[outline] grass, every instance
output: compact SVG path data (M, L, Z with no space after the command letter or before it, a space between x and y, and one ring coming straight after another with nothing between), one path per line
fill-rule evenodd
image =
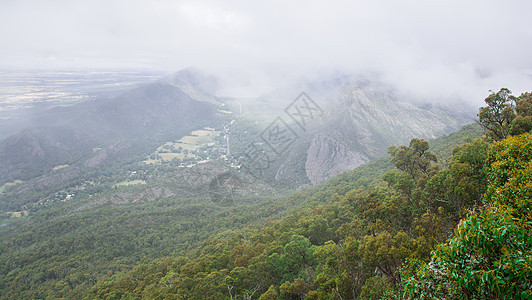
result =
M153 159L149 158L144 162L147 164L155 164L161 161L169 161L175 159L182 160L186 158L199 158L194 154L190 153L186 154L182 153L177 153L173 149L177 149L181 148L181 151L187 150L189 152L195 151L209 144L215 142L214 138L220 134L220 131L208 130L195 130L190 133L190 135L182 137L182 138L175 142L167 142L157 148L154 154L157 154L161 159ZM174 151L174 152L169 153L169 151Z
M23 183L23 181L19 180L15 180L12 182L8 182L1 186L0 187L0 193L3 193L7 187L15 185L21 183Z
M186 144L197 146L199 146L210 143L210 142L214 142L214 137L215 137L221 133L219 131L197 130L191 132L191 135L187 136L185 136L179 140L181 143Z
M122 186L126 186L140 184L145 184L147 183L143 180L127 180L120 182L114 185L115 187Z
M52 168L52 171L57 171L57 170L70 166L67 164L63 164L65 165L59 165Z
M179 141L175 143L170 142L165 144L166 145L170 145L176 148L176 149L180 147L184 150L193 151L194 151L201 147L196 145L184 143L180 141Z
M174 158L181 159L181 160L185 158L193 158L196 156L192 154L174 153L159 153L159 157L160 156L162 160L167 161L174 159Z
M22 217L15 218L10 215L8 216L6 215L0 216L0 225L4 224L6 224L7 225L1 226L0 226L0 230L5 226L12 226L19 223L24 223L28 218L27 214L25 215L20 216Z
M22 180L15 180L12 182L8 182L3 185L5 187L12 186L20 183L24 183L23 182Z
M23 211L7 212L5 213L9 216L11 217L9 218L19 218L27 215L29 213L25 210L21 210Z

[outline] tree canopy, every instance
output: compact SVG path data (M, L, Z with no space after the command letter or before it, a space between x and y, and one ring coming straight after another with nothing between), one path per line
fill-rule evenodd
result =
M526 134L509 138L491 145L488 155L488 186L486 194L486 206L477 213L473 213L460 223L454 235L449 242L439 245L434 253L430 263L426 265L414 276L407 280L404 292L413 299L432 299L436 298L459 299L530 299L532 295L532 171L532 135Z

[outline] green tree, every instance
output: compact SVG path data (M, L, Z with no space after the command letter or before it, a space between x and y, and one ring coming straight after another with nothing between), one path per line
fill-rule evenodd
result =
M393 236L388 231L384 231L376 236L365 236L363 244L360 245L359 251L363 254L363 263L375 268L389 279L392 283L396 284L401 281L400 275L398 269L402 264L404 260L412 254L412 247L411 242L407 234L401 231Z
M515 111L515 101L516 99L508 88L501 88L500 92L494 93L493 92L485 99L486 107L480 107L478 115L479 119L479 123L485 130L488 136L497 141L502 140L506 138L510 129L510 125L516 116Z
M488 149L489 144L481 139L476 139L470 143L460 146L456 146L453 150L453 157L448 168L442 170L431 178L424 189L427 197L431 203L432 209L442 206L457 219L473 207L482 205L483 196L486 190L487 182L487 170L488 166L486 162Z
M523 93L517 98L516 105L516 113L521 116L532 116L532 93L528 92L524 93Z
M315 249L315 246L312 246L310 242L307 238L300 235L295 235L291 237L291 240L283 248L283 253L280 257L279 260L284 272L283 280L291 280L302 274L300 273L307 268L313 266L314 260L313 253Z
M268 290L259 297L259 300L277 300L279 295L277 289L274 285L271 285Z
M437 168L433 163L437 162L436 156L432 153L427 151L429 148L429 144L426 140L414 138L410 142L409 146L402 145L397 147L393 146L389 147L388 151L395 166L400 170L409 174L416 182L422 178L428 178Z
M440 245L434 253L431 262L406 281L405 294L414 299L431 299L436 298L459 299L531 299L532 292L532 214L530 209L532 205L532 135L524 134L495 143L491 147L488 156L488 162L490 166L486 201L489 206L480 212L472 215L460 223L453 238L447 243Z
M378 300L383 298L386 294L386 293L392 289L391 284L384 278L380 276L375 276L366 280L365 285L361 288L360 299L374 300Z
M517 115L515 119L512 121L509 134L513 135L517 135L528 132L532 131L532 93L523 93L517 98L516 103L516 111Z
M488 174L489 185L486 193L489 203L498 207L502 207L510 212L514 217L527 222L532 221L532 135L528 133L512 137L502 142L496 143L492 146L488 155L488 163L490 166L490 171Z
M289 282L287 281L280 286L280 293L281 299L305 299L305 296L308 290L307 284L301 279L299 278L295 278L293 282Z

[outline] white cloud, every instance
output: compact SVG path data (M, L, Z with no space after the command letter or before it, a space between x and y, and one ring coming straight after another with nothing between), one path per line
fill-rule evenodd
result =
M401 89L427 95L437 91L444 97L467 94L465 98L485 96L488 90L506 86L519 92L530 88L532 64L532 19L529 14L532 9L532 1L425 1L417 0L395 1L305 1L301 0L287 1L184 1L162 0L71 1L63 0L26 1L5 0L0 2L0 67L139 67L174 70L193 65L206 68L227 68L235 66L278 65L301 68L334 67L352 72L381 72L386 80L398 85Z

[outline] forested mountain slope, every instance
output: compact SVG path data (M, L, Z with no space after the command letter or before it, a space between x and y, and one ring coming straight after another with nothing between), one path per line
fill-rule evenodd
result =
M0 184L16 180L27 180L48 173L57 165L71 164L98 154L93 149L104 149L121 140L128 139L133 140L135 144L145 147L151 142L158 141L185 134L191 130L212 124L215 117L216 105L192 98L171 82L158 81L131 90L113 98L93 100L64 107L55 107L43 111L35 122L35 127L24 129L0 142ZM175 75L174 79L182 77L188 78L186 70Z
M168 163L174 158L180 162L172 165L187 165L185 158L193 157L192 161L217 160L233 166L240 164L240 159L250 145L262 144L261 149L268 152L271 162L260 179L273 186L294 189L310 184L320 183L341 173L352 169L375 158L385 156L388 145L403 143L416 136L427 138L439 136L457 129L468 120L468 114L436 106L429 107L415 106L396 96L391 88L379 82L342 75L336 75L306 82L302 86L314 92L324 112L308 119L303 129L283 112L286 123L294 132L293 143L282 153L274 153L268 145L272 141L263 141L269 124L254 116L267 112L276 114L276 109L268 106L275 93L259 99L252 99L247 103L238 98L218 98L215 93L221 88L220 79L194 68L188 68L166 78L131 90L109 99L97 99L69 106L46 109L35 121L35 127L27 128L0 142L0 187L4 190L0 199L0 210L3 214L34 209L36 205L54 198L54 194L84 188L88 184L102 185L102 181L117 180L116 171L131 168L130 172L147 172L145 165L134 168L133 164L143 161L154 163L148 157L153 157ZM188 135L194 138L194 131L208 128L215 139L203 145L178 145L180 139ZM151 199L167 196L181 196L180 192L164 192L159 187ZM298 99L291 108L305 109L306 99ZM183 154L192 150L194 155ZM260 105L247 105L262 101Z
M205 251L205 240L215 234L226 230L251 232L267 224L286 224L287 221L276 221L294 212L287 220L299 220L310 228L321 227L328 232L326 236L314 235L322 243L334 231L328 221L312 221L303 216L311 214L315 206L322 207L337 206L338 199L343 199L354 190L375 186L386 187L382 175L394 166L387 157L367 163L352 171L344 173L326 182L286 196L269 197L248 195L236 198L231 206L219 205L207 197L191 196L187 198L172 196L153 201L140 200L135 202L119 200L135 197L151 189L157 189L158 184L114 188L109 185L109 190L77 202L66 202L34 214L24 222L16 222L0 228L3 239L0 260L3 272L0 284L4 297L59 297L76 298L88 292L91 286L99 281L129 269L140 263L155 260L166 256L173 257L190 253L194 258L197 251ZM457 133L445 138L445 149L464 142L464 136L476 137L479 131L464 127L465 133ZM95 197L103 197L104 201L95 206ZM203 184L203 191L208 191L208 181ZM180 175L168 172L168 179ZM170 188L170 181L158 179ZM224 248L234 245L224 240ZM339 227L343 221L333 221ZM253 190L260 190L259 186L252 186ZM202 250L195 250L202 243Z
M334 194L331 202L316 204L259 228L249 226L246 230L228 231L210 238L192 255L165 258L140 264L133 269L100 281L91 290L87 298L121 298L146 299L151 298L186 299L337 299L527 299L532 297L532 248L531 223L532 137L529 111L515 108L531 107L532 99L529 93L512 100L502 91L490 95L481 111L480 122L491 138L486 137L473 139L463 145L452 147L452 157L444 168L437 165L437 156L430 152L430 144L422 139L412 139L409 145L389 147L390 158L397 169L387 171L382 177L386 184ZM460 133L443 138L443 143L465 136ZM499 124L490 120L499 119L504 114L504 121ZM440 143L442 154L447 151Z

